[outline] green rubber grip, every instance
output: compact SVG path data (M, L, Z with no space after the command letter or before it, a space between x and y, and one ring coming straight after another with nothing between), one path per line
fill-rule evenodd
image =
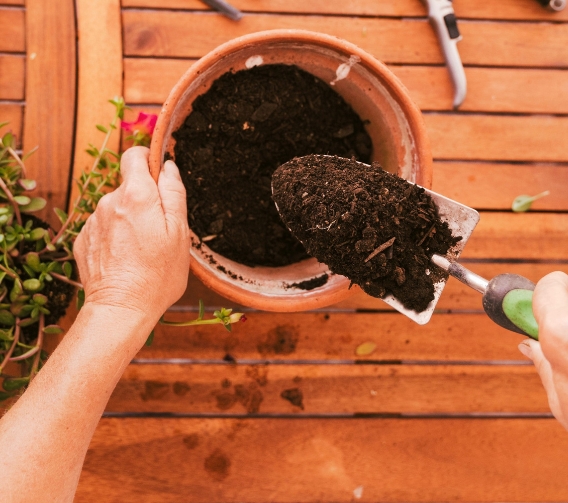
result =
M538 326L533 313L532 306L533 290L515 289L509 291L504 297L502 303L503 312L510 321L517 327L523 331L533 339L538 340Z

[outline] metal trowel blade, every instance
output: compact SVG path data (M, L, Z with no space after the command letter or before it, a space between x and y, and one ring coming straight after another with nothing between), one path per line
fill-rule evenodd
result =
M429 195L437 206L440 218L447 223L454 236L461 236L462 238L456 245L449 250L446 256L451 262L457 261L467 242L480 219L479 213L476 210L428 189L424 188L425 192ZM389 295L383 299L387 304L417 323L422 325L427 323L430 319L433 313L447 281L447 277L434 284L435 291L434 298L425 310L419 313L404 307L394 296Z

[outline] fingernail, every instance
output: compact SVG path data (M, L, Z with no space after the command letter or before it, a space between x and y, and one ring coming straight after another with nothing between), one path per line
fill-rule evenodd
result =
M532 350L528 343L523 343L518 344L518 348L521 353L528 358L532 360Z
M164 170L164 174L168 177L171 178L179 179L179 171L176 165L173 161L169 160L165 162L163 172Z

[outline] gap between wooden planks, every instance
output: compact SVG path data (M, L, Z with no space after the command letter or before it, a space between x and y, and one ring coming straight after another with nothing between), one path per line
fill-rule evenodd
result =
M466 68L468 87L467 99L460 108L460 111L515 113L542 113L557 114L568 113L568 95L563 91L568 85L568 72L563 70L543 69L476 68ZM177 59L135 58L129 57L124 59L124 92L126 101L133 104L158 104L165 101L176 82L196 59ZM411 97L422 110L453 110L452 98L453 90L447 69L441 66L412 66L390 65L390 69L399 77L408 89Z
M237 361L276 362L372 362L467 362L471 363L504 362L527 363L526 359L516 348L525 336L505 330L494 323L483 313L434 314L430 322L422 326L395 312L370 313L334 312L270 313L266 312L249 312L247 322L234 325L231 334L221 326L179 327L156 325L153 344L141 350L136 358L141 363L151 360L165 360L214 361L218 363L229 358ZM367 356L356 356L356 347L365 342L376 343L376 349ZM179 321L197 318L195 313L170 313L165 316L168 320ZM207 309L209 318L212 313Z
M533 365L507 366L381 365L322 365L289 363L285 365L244 364L234 365L210 364L178 365L174 364L144 364L128 366L112 395L106 409L109 413L145 413L222 414L253 414L323 415L369 413L439 414L502 413L518 414L529 413L550 414L546 393ZM283 392L296 399L284 399Z
M362 501L407 502L459 502L530 501L565 502L567 491L565 482L568 474L568 436L556 420L549 419L210 419L102 418L88 452L75 499L76 503L103 501L111 503L158 503L218 501L227 502L354 502L354 490L362 491Z
M426 16L426 9L419 0L398 0L394 2L374 2L367 0L351 0L347 3L342 0L313 0L309 3L302 0L235 0L231 3L241 10L247 12L304 13L381 16L422 16ZM568 11L554 12L543 8L531 0L503 0L487 4L473 0L461 0L454 6L458 18L471 18L503 20L501 19L564 21L568 20ZM195 10L203 10L208 8L199 0L123 0L122 7Z
M434 32L426 20L316 16L249 14L237 23L217 14L179 11L144 10L123 10L124 56L182 57L187 58L200 57L224 42L244 34L271 29L303 29L324 32L352 42L387 63L442 64L443 58ZM565 68L568 51L568 23L535 23L472 21L463 21L460 26L464 38L460 43L460 54L465 65Z

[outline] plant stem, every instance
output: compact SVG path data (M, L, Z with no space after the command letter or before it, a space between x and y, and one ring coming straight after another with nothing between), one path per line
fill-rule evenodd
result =
M14 279L19 279L19 277L14 273L10 270L4 266L0 264L0 270L4 271L8 276Z
M5 193L8 199L12 205L14 209L14 213L16 217L17 222L21 225L22 225L22 221L21 216L17 202L14 200L12 192L9 189L2 178L0 176L0 187Z
M75 220L75 216L78 212L78 206L83 196L83 192L87 189L90 182L92 173L96 170L98 165L105 150L113 130L116 129L116 124L119 117L119 111L118 108L106 134L102 145L98 155L96 156L92 167L88 174L80 192L81 193L74 202L71 212L69 214L67 219L51 242L53 245L58 241L68 228Z
M64 276L57 273L51 272L49 274L53 277L63 282L65 282L78 288L83 288L82 284L78 282L76 282Z
M8 350L4 355L4 357L1 363L0 364L0 374L6 362L7 363L10 359L12 354L19 340L21 328L18 323L20 318L16 318L16 322L14 335L14 339L12 343L12 344Z
M41 354L41 348L43 344L44 334L43 330L45 325L45 318L43 313L40 313L39 319L38 336L36 346L39 350L35 355L35 356L30 373L29 380L29 384L32 380L38 372L39 363Z
M8 151L20 167L23 175L22 178L26 179L26 169L24 164L22 160L14 150L10 147L8 147Z
M37 353L40 349L40 347L39 346L35 346L27 352L23 354L16 357L12 357L9 359L13 362L20 361L24 360L32 356Z
M173 326L190 326L195 325L218 324L224 324L222 320L218 318L214 318L205 320L201 319L179 322L169 322L164 320L160 320L161 324Z

